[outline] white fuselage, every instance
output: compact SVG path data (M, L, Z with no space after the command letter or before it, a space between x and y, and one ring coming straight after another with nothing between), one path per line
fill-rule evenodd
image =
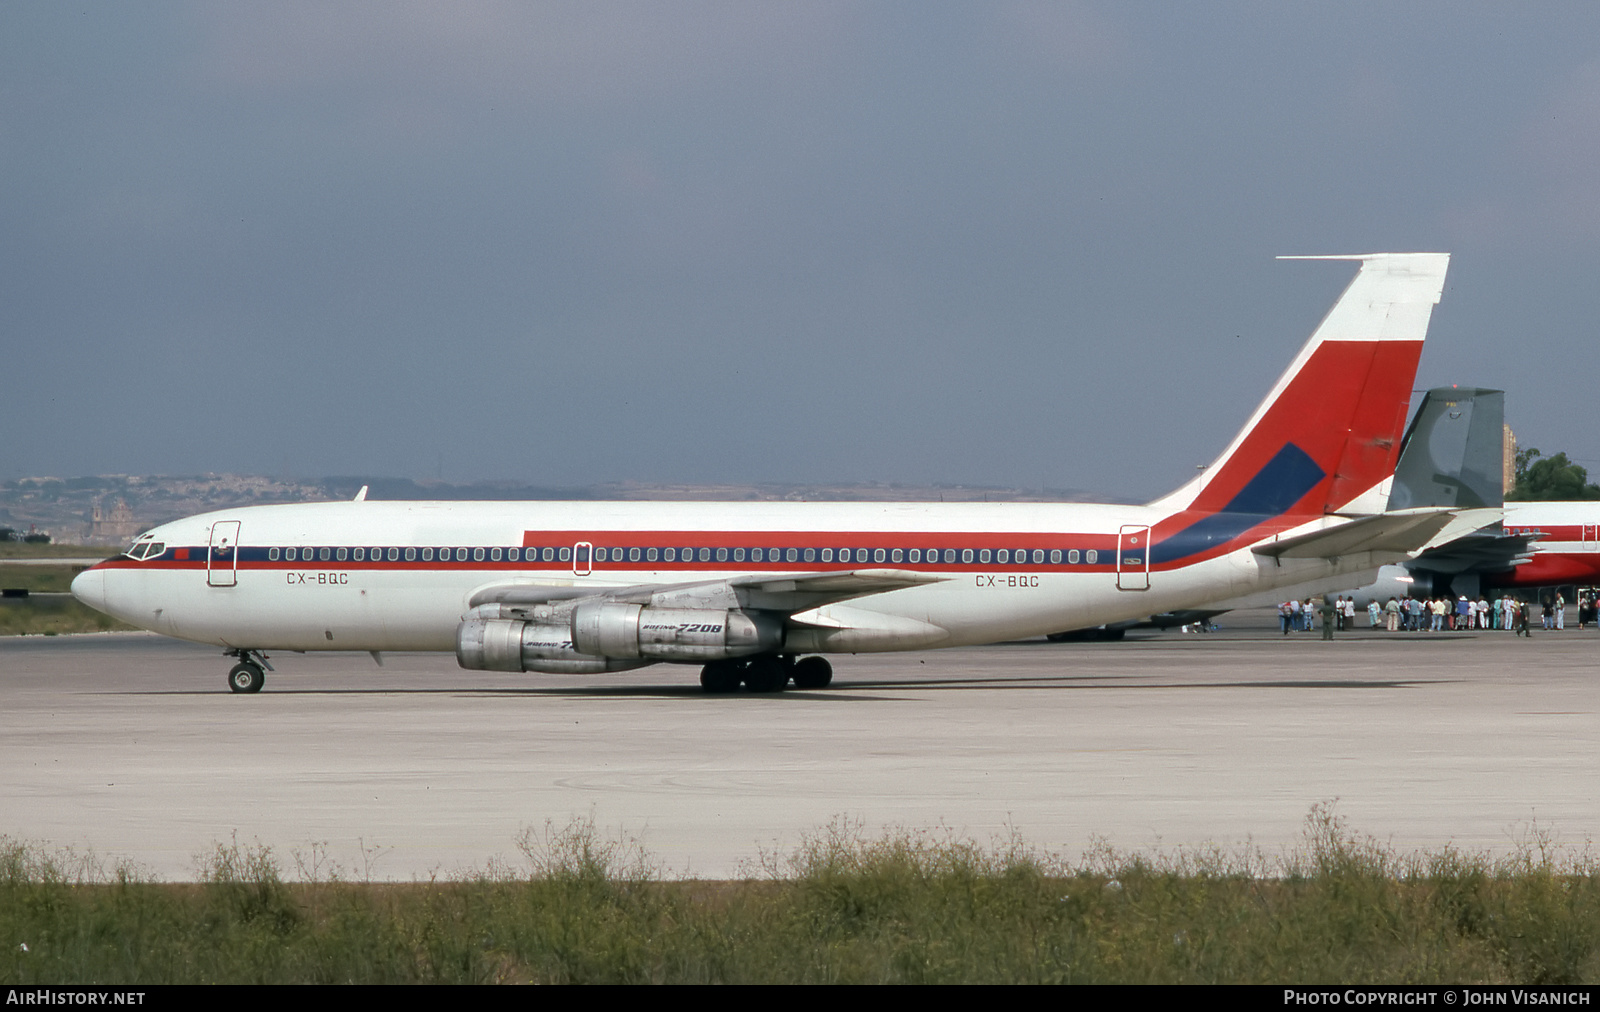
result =
M1356 277L1222 455L1183 487L1147 506L1058 504L600 503L349 502L255 507L207 514L167 524L136 540L126 555L81 573L72 592L94 607L147 629L227 648L242 659L229 681L235 691L254 692L262 682L250 653L265 650L454 650L463 665L477 670L617 671L657 660L706 660L702 681L714 692L730 683L715 665L746 658L743 680L766 691L789 677L776 655L913 649L983 643L1122 621L1376 567L1421 546L1394 540L1426 518L1340 519L1385 511L1406 404L1431 313L1444 285L1448 254L1381 253L1337 258L1360 262ZM812 665L795 679L826 685L825 665Z
M1068 504L656 503L644 502L341 502L244 508L201 515L161 526L147 536L162 548L145 559L122 557L82 574L72 589L82 600L126 621L170 636L232 648L293 650L450 651L473 596L489 586L521 585L594 590L707 582L753 573L774 577L834 571L895 570L937 576L937 582L862 597L789 616L785 652L849 652L963 645L1038 635L1133 618L1374 566L1365 554L1338 560L1260 558L1246 549L1167 568L1149 566L1136 538L1171 512L1151 507Z

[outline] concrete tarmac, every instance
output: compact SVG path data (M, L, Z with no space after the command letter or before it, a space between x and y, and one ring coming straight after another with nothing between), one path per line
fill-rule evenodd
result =
M1536 828L1574 847L1600 832L1600 633L1572 629L1521 640L1509 633L1345 634L1329 645L1314 634L1280 636L1261 614L1209 635L1133 634L1124 643L1020 643L922 653L836 657L833 688L768 696L704 696L694 668L666 665L606 676L511 675L458 670L451 655L387 655L381 669L366 655L277 653L263 693L236 697L223 684L230 662L214 650L139 633L0 640L0 833L52 847L83 847L165 878L193 878L197 856L230 839L272 846L290 874L316 844L349 876L405 880L481 870L497 859L519 868L518 835L591 818L604 837L636 839L665 874L719 877L756 873L761 854L783 854L837 818L874 832L890 826L933 829L987 843L1013 830L1033 846L1073 857L1100 840L1124 850L1259 846L1271 856L1300 842L1310 807L1333 800L1351 827L1402 850L1454 846L1505 853Z

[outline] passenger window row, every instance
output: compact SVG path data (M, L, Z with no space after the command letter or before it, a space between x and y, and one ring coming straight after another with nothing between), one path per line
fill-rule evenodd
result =
M267 555L268 561L352 561L356 562L401 561L480 562L523 561L523 550L518 548L490 547L379 547L306 547L268 548ZM536 549L527 549L526 561L536 561Z
M604 547L591 548L593 563L686 563L703 562L732 563L957 564L1079 564L1080 550L1009 549L825 548L652 546ZM483 547L271 547L267 551L268 561L371 562L553 562L570 563L573 559L573 545L525 548ZM1098 564L1098 550L1090 549L1083 552L1080 559L1090 565ZM586 562L581 547L578 562Z
M593 549L595 562L692 562L839 563L984 564L1044 564L1079 563L1079 550L1007 549L976 549L826 548L689 547L597 547ZM1090 564L1097 562L1098 552L1090 549L1085 555Z

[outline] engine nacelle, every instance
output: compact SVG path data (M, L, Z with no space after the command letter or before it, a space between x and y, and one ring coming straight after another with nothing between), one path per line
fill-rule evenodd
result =
M533 609L534 619L503 617L509 610L500 605L483 605L457 627L457 664L468 670L537 671L556 673L601 673L641 667L658 661L707 662L775 651L784 643L782 620L767 615L715 609L667 609L615 602L588 602L566 611L546 608Z
M573 649L570 627L510 619L472 617L458 625L456 650L459 666L465 669L517 672L532 671L551 673L590 674L626 670L647 665L653 661L587 655Z
M1413 571L1399 565L1386 565L1380 569L1375 581L1354 593L1359 606L1364 606L1367 600L1377 600L1383 605L1391 596L1403 600L1409 596L1425 599L1433 596L1437 588L1433 573L1425 571Z
M580 653L610 657L695 662L722 660L778 650L783 641L782 621L766 615L730 610L657 608L616 602L592 602L576 605L571 616L571 643Z

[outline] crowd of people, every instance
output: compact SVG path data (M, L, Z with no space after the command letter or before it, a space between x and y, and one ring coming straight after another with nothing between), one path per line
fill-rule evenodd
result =
M1483 594L1475 600L1465 596L1427 598L1390 598L1385 604L1374 599L1366 605L1368 628L1403 631L1510 630L1527 636L1536 623L1544 629L1560 630L1566 628L1567 602L1559 591L1532 603L1504 593L1491 600ZM1290 600L1278 605L1281 632L1324 630L1324 635L1357 627L1357 611L1354 598L1342 595L1337 598ZM1585 628L1591 622L1600 623L1600 594L1584 591L1578 594L1578 628Z

